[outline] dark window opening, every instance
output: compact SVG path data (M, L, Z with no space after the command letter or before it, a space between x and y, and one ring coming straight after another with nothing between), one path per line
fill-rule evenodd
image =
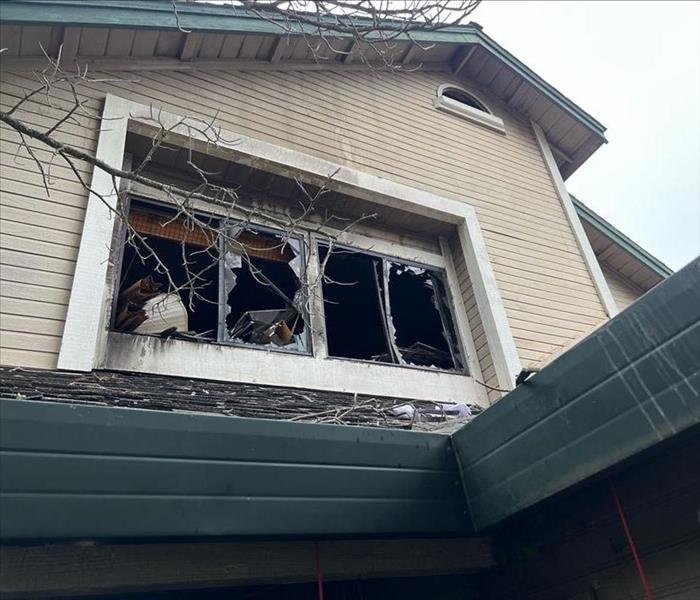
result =
M218 318L218 251L215 238L206 239L203 229L196 230L169 211L155 210L135 202L130 210L129 223L144 240L136 238L124 243L118 300L114 322L115 329L148 334L177 333L207 339L216 339ZM216 229L216 221L211 221L211 226Z
M300 241L253 229L220 229L216 218L197 215L199 226L177 216L172 210L144 202L132 201L128 219L130 226L138 235L124 243L118 295L113 322L116 330L174 337L285 348L304 352L308 348L305 321L305 304L302 297L300 280L303 261Z
M258 231L246 230L238 233L230 232L228 238L236 241L229 243L224 262L225 340L250 344L283 346L288 349L306 350L308 346L304 315L305 309L300 282L302 260L300 243L296 240L286 240L280 235Z
M379 355L383 355L388 352L387 337L384 331L385 321L382 315L382 306L377 285L377 264L382 261L368 255L335 249L326 263L324 271L323 295L327 343L330 356L370 360ZM321 262L326 259L328 248L320 247Z
M473 108L490 114L490 112L484 105L471 95L463 91L456 88L447 88L442 92L442 96L449 98L455 101Z
M330 356L453 370L463 368L451 311L448 303L442 273L437 270L411 265L364 253L334 249L327 261L328 248L321 246L320 259L325 262L323 293L327 343Z

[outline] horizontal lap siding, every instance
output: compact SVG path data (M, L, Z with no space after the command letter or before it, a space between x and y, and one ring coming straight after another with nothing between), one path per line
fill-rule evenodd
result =
M220 127L353 167L395 181L470 203L475 206L521 359L525 364L533 363L579 335L605 316L528 123L510 115L505 107L478 90L505 122L505 136L435 110L432 105L435 88L449 79L448 75L422 72L380 75L362 72L245 72L211 70L194 72L94 73L103 80L85 87L89 107L98 111L106 92L177 113L209 119L217 114ZM54 259L50 271L70 275L74 266L85 194L65 167L56 168L54 201L67 208L58 212L46 200L36 168L28 159L15 166L12 154L17 148L17 138L3 128L2 163L11 169L8 181L3 181L7 203L9 249L16 253L29 251L27 233L41 229L44 244L34 250L39 265L24 268L28 271L40 268L43 260ZM36 85L30 74L3 74L3 102ZM95 146L96 130L71 124L65 130L70 142L86 148ZM25 118L45 127L55 113L35 103ZM36 290L25 312L30 313L42 299L42 288L33 283L19 282ZM490 362L482 327L475 339L483 359ZM493 366L483 362L484 378L493 373ZM68 103L69 92L62 90L55 94ZM470 286L466 280L463 291L468 296ZM25 326L11 319L12 328Z
M476 303L476 299L471 282L469 278L463 252L457 239L450 240L450 246L457 276L471 334L474 341L474 347L481 372L481 379L477 378L480 385L484 384L491 387L499 387L493 363ZM487 389L487 395L490 402L495 402L500 396L496 391Z
M42 177L35 162L21 144L19 135L3 126L0 130L0 286L0 364L55 369L83 224L87 194L67 165L57 159L49 168L50 155L45 146L37 142L29 143L36 155L45 165L46 180ZM16 116L31 126L43 130L49 129L65 113L61 108L71 105L57 98L53 100L55 107L46 106L42 98L27 103ZM89 152L94 152L97 135L98 120L81 118L81 123L68 123L57 139ZM7 110L28 91L37 85L29 79L3 74L0 101L3 110ZM86 165L75 162L79 172L89 181L90 170Z
M607 267L603 266L602 270L606 281L610 289L612 295L619 309L623 310L639 298L644 292L631 282L626 279Z

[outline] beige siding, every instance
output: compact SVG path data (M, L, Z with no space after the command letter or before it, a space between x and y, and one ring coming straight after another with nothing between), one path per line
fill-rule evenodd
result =
M602 268L604 276L619 310L623 310L644 294L644 292L634 284L603 264Z
M481 372L481 378L478 385L484 385L494 388L498 388L498 381L482 323L476 304L476 300L468 274L464 256L457 239L451 239L450 244L465 311L466 311L471 335L474 342L474 347ZM495 402L500 398L500 394L496 391L487 387L487 395L490 402Z
M149 105L160 106L171 112L209 118L218 113L218 124L227 129L354 167L393 180L475 205L522 362L529 365L574 338L605 316L528 124L510 114L504 106L477 89L505 122L505 136L435 110L431 103L436 87L450 78L438 73L377 74L361 72L243 72L210 70L199 72L171 72L108 73L98 75L110 80L91 84L86 91L91 107L99 110L106 91ZM50 304L46 314L61 322L70 278L37 283L35 271L72 275L86 195L66 166L55 165L52 172L52 201L48 201L35 165L26 156L17 161L18 137L2 128L3 243L3 262L19 269L2 289L3 298L12 299L12 315L36 316L38 303ZM1 361L55 366L57 346L56 328L47 326L41 333L33 333L28 322L11 319L6 324L11 337ZM31 74L3 74L3 107L36 85ZM97 123L66 126L66 140L88 149L94 148ZM45 127L58 111L33 103L23 118ZM21 254L30 253L33 263L21 261ZM68 102L66 90L55 93ZM28 300L22 309L19 300Z
M59 163L45 167L46 182L50 190L49 196L36 164L20 146L20 136L2 126L0 133L0 364L45 368L55 367L58 355L79 244L86 201L85 191L68 167ZM94 153L97 121L92 121L84 128L69 124L59 139ZM33 102L29 110L20 113L21 119L34 127L48 129L61 111ZM5 111L27 87L28 81L17 79L5 82L4 77L0 101ZM49 155L40 144L31 144L39 158L48 165ZM90 176L86 166L77 164L81 174Z

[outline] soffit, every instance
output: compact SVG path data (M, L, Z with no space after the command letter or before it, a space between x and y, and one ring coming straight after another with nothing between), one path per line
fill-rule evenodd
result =
M339 36L329 41L336 52L320 44L316 56L302 31L287 33L272 19L262 18L232 7L193 3L179 4L177 20L171 2L76 1L19 0L2 3L2 36L7 49L3 62L19 58L40 59L43 54L39 43L53 56L62 42L71 55L98 68L101 62L127 59L158 60L158 68L178 68L172 62L183 62L188 69L209 61L245 63L246 68L367 68L358 58L360 48L348 37ZM397 39L391 51L391 59L407 68L440 69L471 78L506 102L516 111L539 124L553 147L557 162L564 178L569 177L605 140L605 127L486 35L478 24L470 24L436 31L413 32L410 39Z

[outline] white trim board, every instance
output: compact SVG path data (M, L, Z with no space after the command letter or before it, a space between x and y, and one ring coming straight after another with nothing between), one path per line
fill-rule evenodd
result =
M440 111L457 116L481 126L505 135L506 133L504 122L501 118L493 114L487 104L483 101L475 94L459 86L451 84L442 84L437 88L436 95L433 99L433 106ZM471 97L476 101L487 107L488 112L474 108L470 106L443 95L443 92L447 89L456 89Z
M575 208L572 202L554 158L550 146L542 129L536 122L530 121L541 152L567 218L571 226L578 245L582 253L587 268L590 274L604 310L608 317L613 318L619 311L600 266L584 230Z
M171 144L186 143L194 149L275 173L298 178L306 183L325 184L329 189L415 214L419 214L456 226L498 379L498 385L503 389L513 389L515 379L521 368L513 338L486 249L474 208L466 203L446 198L300 152L284 148L230 131L218 130L218 141L214 142L204 133L201 121L185 118L107 94L98 144L97 158L117 167L121 167L127 130L152 135L156 130L155 116L160 126L172 129ZM105 241L111 239L112 223L109 212L94 193L89 197L85 223L71 295L64 337L59 357L60 369L88 371L100 364L100 356L106 345L108 299L95 291L107 290L106 282L110 249ZM97 194L114 195L111 179L96 169L93 175L92 185Z
M116 207L119 182L113 182L111 175L94 167L91 180L91 192L88 198L80 244L57 365L59 369L90 371L96 364L98 350L101 346L100 337L101 326L104 321L103 300L98 292L100 284L105 288L111 240L115 221L112 210ZM123 166L127 127L127 120L119 117L129 112L129 102L109 94L105 101L95 157L119 169Z
M136 371L173 376L233 381L303 389L317 389L403 399L448 402L468 402L487 407L489 403L483 399L472 377L464 374L334 358L321 359L306 355L178 340L163 340L157 337L115 332L109 332L107 336L107 350L101 368L125 371Z

